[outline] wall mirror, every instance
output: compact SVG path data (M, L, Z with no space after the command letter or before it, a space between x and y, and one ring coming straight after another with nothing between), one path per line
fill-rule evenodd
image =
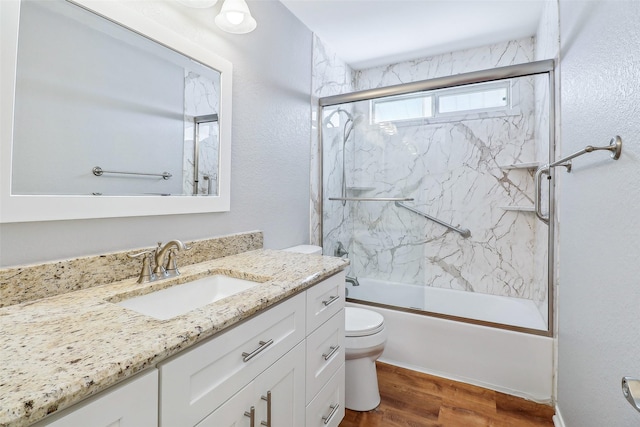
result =
M2 25L2 107L1 130L2 177L0 222L13 222L229 211L230 187L231 64L217 55L194 44L118 2L87 0L11 0L0 2Z

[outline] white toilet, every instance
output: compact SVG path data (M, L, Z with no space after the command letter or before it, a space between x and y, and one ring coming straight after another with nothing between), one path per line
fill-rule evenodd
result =
M346 408L357 411L368 411L376 408L380 403L380 399L375 362L383 352L387 337L387 333L384 327L384 317L375 311L353 307L345 307L345 374L346 378L345 401ZM283 250L294 252L318 255L322 255L322 247L310 245L300 245Z
M383 352L386 341L387 335L384 325L384 317L380 314L371 310L353 307L345 307L345 332L346 336L345 349L346 364L345 368L346 376L345 404L346 408L357 411L368 411L376 408L380 404L380 399L375 362Z

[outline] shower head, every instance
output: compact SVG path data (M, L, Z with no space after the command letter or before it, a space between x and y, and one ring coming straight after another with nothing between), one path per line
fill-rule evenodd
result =
M353 120L353 115L348 111L341 108L336 108L338 109L333 110L328 116L324 118L324 124L327 125L331 123L331 119L336 115L340 113L344 113L347 117L347 121L351 120L352 122Z
M344 142L345 144L349 137L355 126L361 122L362 122L364 116L360 115L359 115L354 118L353 116L349 114L348 119L345 123L343 138L343 144Z

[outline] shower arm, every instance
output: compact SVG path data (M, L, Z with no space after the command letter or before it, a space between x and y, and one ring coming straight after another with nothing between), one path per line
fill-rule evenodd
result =
M549 177L546 179L551 179L550 170L555 167L564 166L569 174L572 169L572 164L571 160L590 152L604 150L611 151L611 158L617 161L620 157L622 149L622 141L619 135L611 139L609 145L605 146L596 147L589 145L583 149L561 159L549 164L544 165L537 169L534 178L535 182L534 184L535 188L534 209L536 216L542 221L548 224L550 219L548 214L544 215L541 210L541 185L542 181L541 176L544 174Z

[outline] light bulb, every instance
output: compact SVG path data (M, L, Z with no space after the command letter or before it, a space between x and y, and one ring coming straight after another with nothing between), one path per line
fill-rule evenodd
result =
M231 23L234 25L238 25L244 21L244 13L240 12L231 11L226 13L226 19Z

